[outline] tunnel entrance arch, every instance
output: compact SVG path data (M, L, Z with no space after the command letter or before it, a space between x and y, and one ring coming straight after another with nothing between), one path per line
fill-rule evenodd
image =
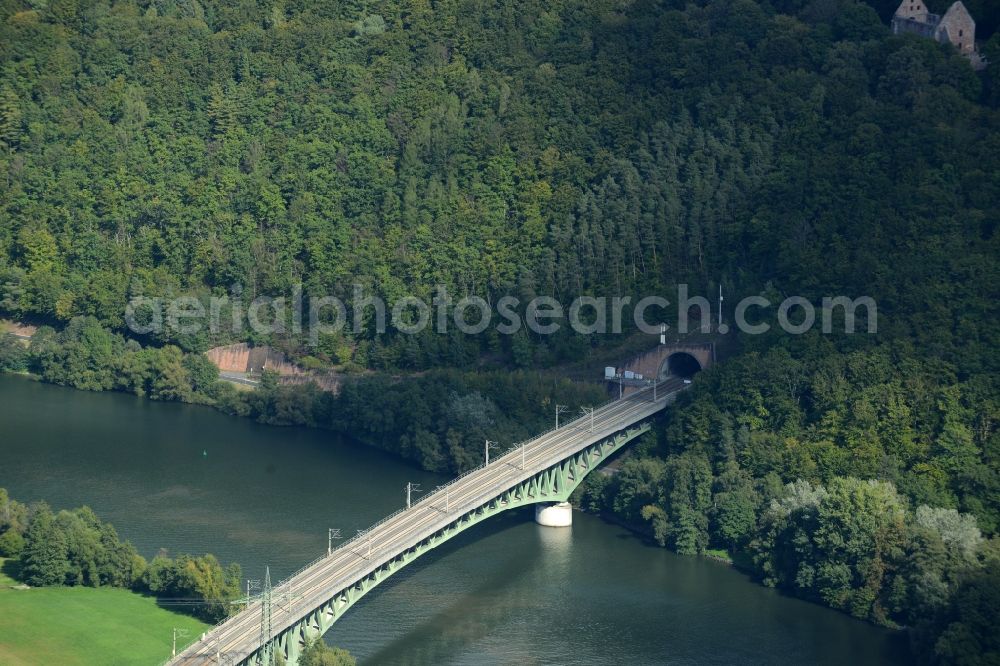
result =
M688 378L712 366L715 359L714 343L691 343L678 341L671 343L661 343L626 361L614 370L619 374L628 377L627 373L631 371L640 383L657 378L661 381L669 377ZM627 395L640 389L640 385L621 385L619 378L608 379L607 386L610 395L616 396L620 394Z
M678 377L686 379L690 379L697 373L703 369L701 364L697 358L688 352L678 351L671 354L665 359L660 368L659 375L660 378L673 377Z

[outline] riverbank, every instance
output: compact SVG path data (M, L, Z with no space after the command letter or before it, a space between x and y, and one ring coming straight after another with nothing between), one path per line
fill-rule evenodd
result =
M654 533L649 524L638 524L626 522L612 512L588 510L581 506L582 495L586 486L582 486L570 499L574 509L583 513L597 517L603 521L621 528L630 532L641 539L648 545L657 546ZM748 575L754 575L752 564L743 554L733 554L723 549L709 548L700 553L697 557L730 567ZM605 468L598 468L598 472L602 472Z
M365 663L459 663L474 666L535 661L600 666L610 663L659 663L665 654L690 663L850 663L866 666L908 663L904 637L752 583L742 572L700 558L677 556L591 515L577 514L569 531L538 527L527 510L498 515L416 561L339 619L329 638ZM3 478L12 495L30 501L45 499L54 506L89 505L148 558L159 552L213 552L223 561L240 560L247 578L263 579L267 566L275 582L327 551L329 527L352 535L404 505L407 482L430 490L451 477L422 472L401 459L317 429L265 427L198 406L144 400L123 394L77 391L10 377L0 379L0 402L6 405Z
M795 369L817 364L811 357L797 362L787 350L770 352L763 363L752 354L705 374L656 430L633 448L640 457L626 462L614 477L592 476L595 488L584 504L602 512L609 508L630 524L649 524L656 543L682 554L706 553L726 543L751 554L753 578L814 602L835 598L837 609L884 626L915 626L920 619L917 609L895 605L896 589L921 591L913 573L924 567L907 548L896 548L886 560L876 546L883 539L905 546L918 530L944 549L943 521L970 522L969 516L946 508L919 506L929 517L919 518L893 484L872 478L870 470L843 462L828 479L782 483L803 474L801 460L780 454L783 450L762 421L751 427L739 425L745 386L763 368ZM219 382L208 386L217 408L267 424L318 426L420 463L425 469L452 475L479 463L483 441L519 442L544 429L549 419L538 407L566 403L572 408L598 402L596 395L585 400L573 395L582 389L522 372L481 374L436 371L403 382L390 377L365 378L336 396L307 387L283 387L266 380L259 390L242 394L213 393ZM857 551L885 566L886 577L875 581L855 576L821 581L823 589L801 588L797 568L831 565L850 572L867 566L865 561L843 562L840 553L827 545L801 559L787 541L805 518L802 511L781 511L785 505L821 507L828 532L854 534ZM956 591L982 564L977 551L987 552L989 547L972 521L970 547L975 559L959 553L948 553L955 562L932 574L945 576ZM36 355L44 377L65 378L73 387L84 374L65 372L79 358ZM859 529L843 523L859 520L854 502L867 506L892 506L899 516L885 526L870 521ZM766 375L750 383L770 388L761 398L775 413L781 408L801 415L801 407L788 405ZM100 334L90 322L81 322L56 342L78 350L84 341L97 348L82 332ZM848 363L860 367L879 353L865 351L849 359L834 351L828 363ZM187 355L181 361L181 373L170 378L202 386ZM149 397L169 399L157 382L143 375ZM948 606L940 606L940 623L947 619ZM828 587L836 584L839 597L828 594ZM138 361L147 350L131 352ZM831 454L828 446L813 453ZM885 534L864 527L870 523ZM174 368L176 359L164 358Z
M10 666L42 664L58 664L62 666L119 666L161 663L170 656L174 628L186 633L186 637L178 637L178 650L207 629L208 625L190 616L179 614L158 606L154 598L126 590L113 588L55 587L15 589L19 584L11 575L11 563L0 557L0 663Z

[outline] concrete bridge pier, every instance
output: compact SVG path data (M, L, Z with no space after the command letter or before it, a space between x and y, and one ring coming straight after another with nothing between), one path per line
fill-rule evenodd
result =
M429 496L437 499L401 510L369 529L369 557L358 558L357 545L344 544L333 554L320 558L275 588L274 626L264 628L272 638L261 644L262 625L267 621L260 601L230 618L169 662L173 666L205 666L216 661L221 650L226 662L248 666L272 651L292 666L301 658L301 648L308 640L324 634L354 604L408 564L466 530L502 512L535 504L537 522L543 526L568 527L572 524L572 507L566 500L587 476L630 442L652 430L653 418L667 406L669 398L687 387L679 378L662 382L663 388L654 400L651 391L597 409L598 419L592 430L584 417L577 426L525 443L520 452L512 451L504 464L484 465ZM558 554L573 541L570 529L543 531L542 543L547 552Z
M535 520L540 525L548 527L568 527L572 525L572 505L568 502L561 502L553 504L537 504L535 510Z

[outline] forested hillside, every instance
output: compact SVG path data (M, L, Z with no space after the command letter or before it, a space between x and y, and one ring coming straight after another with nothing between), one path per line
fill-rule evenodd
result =
M555 397L580 405L594 396L525 374L508 384L494 376L433 373L404 382L361 378L338 397L272 385L246 397L220 387L198 351L237 338L272 344L313 363L391 371L551 366L613 339L558 335L376 335L371 322L308 347L305 334L128 334L124 306L132 296L283 296L301 282L307 295L350 296L353 283L387 299L431 295L435 284L494 302L502 296L647 296L690 282L693 292L783 297L870 296L878 302L878 334L742 337L731 360L707 373L613 479L592 478L581 499L588 508L610 512L679 552L727 551L767 583L878 623L911 626L922 657L949 663L991 663L1000 653L995 632L1000 506L998 222L1000 218L1000 41L996 3L969 0L990 66L979 74L951 48L912 36L892 37L886 23L896 3L829 0L604 1L285 2L0 0L0 314L45 324L28 350L0 339L0 369L30 369L60 384L206 402L265 421L351 429L434 470L461 470L475 464L483 436L509 442L541 426ZM380 400L399 417L381 422L370 414Z
M685 280L704 290L720 278L732 289L752 294L769 281L783 294L876 294L888 324L929 343L945 329L967 343L995 343L986 291L993 285L998 156L996 65L979 79L960 57L927 40L891 38L874 10L853 2L807 3L795 17L749 0L703 3L526 2L502 5L472 2L221 4L207 2L95 3L60 0L41 7L5 0L0 15L0 65L3 69L0 260L6 312L58 324L84 314L121 329L126 300L132 295L229 294L239 284L242 299L287 293L301 281L308 293L346 295L354 281L391 300L445 283L458 295L543 294L565 299L584 293L645 294ZM370 334L330 342L317 353L332 361L389 366L405 365L402 340L380 340L390 351L371 355ZM213 340L167 335L187 349L203 349ZM570 355L575 349L558 336L545 346ZM425 367L447 361L438 354L423 354ZM296 351L303 340L278 341Z

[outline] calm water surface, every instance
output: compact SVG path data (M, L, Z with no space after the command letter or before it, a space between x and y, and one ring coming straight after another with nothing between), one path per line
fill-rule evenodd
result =
M531 511L507 513L471 529L390 579L351 610L326 636L330 642L347 648L364 664L586 664L902 664L906 662L905 638L820 607L780 595L717 563L673 554L648 546L622 529L577 512L572 529L546 529L533 524ZM403 488L408 480L430 488L446 480L391 457L320 431L262 426L200 407L150 402L127 395L86 393L0 375L0 486L22 501L44 499L58 509L88 504L149 558L157 552L213 552L225 561L239 560L248 576L261 577L266 564L277 581L325 551L328 526L349 535L397 509L404 501Z

